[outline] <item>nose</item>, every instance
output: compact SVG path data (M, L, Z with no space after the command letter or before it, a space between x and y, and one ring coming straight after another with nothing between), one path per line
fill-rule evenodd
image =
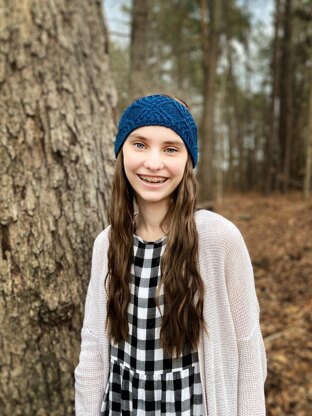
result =
M157 152L150 152L147 156L145 161L144 163L144 167L150 170L157 171L163 169L164 165L164 163L162 159L160 154Z

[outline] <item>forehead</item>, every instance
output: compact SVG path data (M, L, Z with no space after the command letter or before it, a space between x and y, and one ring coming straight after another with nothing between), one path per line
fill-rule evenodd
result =
M176 132L169 128L161 126L145 126L136 129L129 134L128 139L140 139L153 142L157 142L161 143L170 141L178 143L184 146L184 143L180 136Z

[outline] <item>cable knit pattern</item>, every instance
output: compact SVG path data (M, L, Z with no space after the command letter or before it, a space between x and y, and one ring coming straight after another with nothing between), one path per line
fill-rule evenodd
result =
M201 210L195 213L196 222L199 235L199 249L200 271L205 287L204 316L207 323L208 333L202 333L198 349L205 416L265 416L264 384L267 374L266 354L259 324L259 316L260 310L256 294L252 267L247 249L241 234L235 225L223 217L215 213ZM76 416L99 416L101 402L109 376L110 343L105 330L106 304L106 294L104 290L104 281L107 270L108 227L98 235L94 244L91 277L87 295L81 347L80 360L75 372Z
M120 119L118 126L118 131L115 142L115 156L117 156L123 144L131 132L140 127L147 126L161 126L170 128L180 136L184 142L192 159L193 165L195 167L198 159L197 126L193 117L187 107L176 100L160 94L156 94L143 97L135 101L125 109Z

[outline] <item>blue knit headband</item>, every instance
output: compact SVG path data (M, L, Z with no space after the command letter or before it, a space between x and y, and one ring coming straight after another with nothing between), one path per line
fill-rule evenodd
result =
M198 155L197 132L197 126L195 121L187 107L176 100L163 95L151 95L140 98L133 102L130 106L126 108L121 117L118 126L118 132L116 137L114 149L116 157L128 136L131 132L140 127L147 126L161 126L170 128L178 134L184 142L192 159L193 167L197 165Z

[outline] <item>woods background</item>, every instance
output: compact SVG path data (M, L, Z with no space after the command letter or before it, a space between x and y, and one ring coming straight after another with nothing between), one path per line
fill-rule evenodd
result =
M73 371L78 361L83 308L89 276L92 246L95 236L106 226L112 173L114 164L113 145L117 119L122 109L137 96L155 92L170 93L188 102L198 122L200 134L200 159L197 174L200 186L200 206L211 207L236 223L242 231L251 253L262 314L261 322L267 350L269 371L266 389L268 416L284 415L307 416L312 414L311 346L312 201L311 197L312 153L312 0L153 0L119 0L102 2L98 0L0 1L0 244L0 415L52 416L72 415L74 411Z

